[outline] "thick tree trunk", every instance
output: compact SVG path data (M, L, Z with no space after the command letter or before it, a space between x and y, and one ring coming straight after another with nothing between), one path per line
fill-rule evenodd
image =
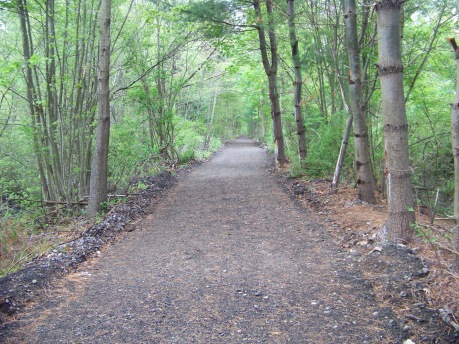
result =
M412 171L409 164L408 143L408 127L404 100L403 77L403 67L401 59L400 28L400 8L402 1L396 0L380 0L376 3L378 34L378 70L380 77L386 166L385 173L387 178L388 198L388 215L386 226L389 239L393 241L408 242L412 238L413 232L412 225L415 221L411 179Z
M91 218L96 216L101 207L101 203L107 201L107 179L109 138L110 128L110 111L109 88L110 47L110 30L111 8L111 0L102 0L101 6L100 23L99 54L98 99L98 113L99 113L96 137L96 143L91 171L90 186L90 192L87 210L87 216Z
M298 138L298 151L300 160L305 159L307 154L305 127L302 112L302 98L301 100L302 86L301 61L299 53L298 41L296 33L295 20L295 11L294 0L287 0L289 20L288 18L289 28L290 43L292 51L292 58L294 65L294 73L295 77L294 86L294 113Z
M282 167L286 162L284 143L282 127L281 114L278 91L277 90L277 74L278 66L277 45L277 41L274 27L274 23L271 0L265 0L268 18L268 31L271 55L271 63L268 59L266 36L264 26L259 0L254 0L253 4L257 17L257 22L256 27L258 31L259 39L259 43L263 66L268 79L269 91L269 96L271 103L271 113L272 117L275 146L275 153L277 161Z
M362 101L362 88L361 81L362 77L360 51L357 34L357 25L355 0L345 0L345 19L346 39L349 62L349 80L350 103L353 115L355 152L355 167L357 172L358 182L357 180L359 199L369 203L375 203L374 186L373 174L369 151L368 134L366 119L366 109Z
M452 149L454 161L455 182L454 205L454 216L456 220L456 226L454 232L454 247L456 252L459 252L459 49L454 38L449 40L455 52L455 56L457 72L457 80L456 93L452 109ZM456 271L459 271L459 255L456 255L454 263Z

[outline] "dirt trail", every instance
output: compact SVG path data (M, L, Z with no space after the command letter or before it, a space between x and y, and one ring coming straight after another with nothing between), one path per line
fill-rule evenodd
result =
M198 167L180 180L155 210L140 223L136 230L125 235L96 259L64 279L62 287L52 291L46 305L37 305L20 319L21 326L8 336L7 343L46 343L395 343L401 340L400 331L391 310L378 306L371 284L364 280L358 266L358 257L339 250L311 214L299 207L268 172L266 154L250 140L239 139L231 143L212 160Z

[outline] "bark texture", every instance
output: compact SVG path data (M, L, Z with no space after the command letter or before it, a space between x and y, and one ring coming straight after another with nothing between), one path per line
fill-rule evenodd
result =
M378 34L378 71L380 76L385 152L385 172L387 180L388 206L388 216L386 224L388 239L392 241L407 242L412 238L413 230L411 226L415 221L411 179L412 171L409 165L408 142L408 127L404 100L403 77L403 67L401 59L400 28L400 10L402 1L382 0L376 3Z
M267 24L264 23L259 0L254 0L252 4L255 10L257 17L257 21L256 28L258 32L259 40L259 45L264 69L268 78L269 94L271 105L271 111L275 144L275 150L276 160L282 167L286 162L282 125L280 104L278 90L277 73L278 69L277 40L274 26L273 11L273 5L271 0L264 1L266 6L267 18L268 16ZM266 33L265 26L267 26L269 39L270 53L271 60L267 53L268 44L266 40Z
M110 49L111 40L110 35L111 0L102 0L101 6L100 25L99 52L98 99L98 121L96 137L96 143L91 171L90 186L90 192L87 211L87 216L92 217L96 216L101 207L101 203L107 201L107 189L108 155L110 127L110 111L109 88Z
M44 160L41 147L40 146L42 142L42 136L40 135L39 124L40 121L39 114L42 110L38 104L36 91L30 59L33 53L29 36L30 28L29 24L26 0L18 0L17 5L21 32L22 36L23 56L26 68L25 69L25 79L27 86L27 100L29 105L29 109L31 117L31 124L33 132L33 148L37 163L37 167L40 179L43 199L48 200L51 198L48 181L46 177Z
M366 111L364 103L362 101L362 85L361 83L362 77L360 51L358 40L356 7L355 0L345 0L345 19L346 39L349 63L349 79L348 77L351 109L353 114L355 153L355 166L358 178L358 194L360 200L370 203L375 203L376 199L374 193L374 180L369 150L368 133L366 119Z
M305 127L302 112L302 98L301 100L302 86L301 61L299 52L298 41L295 24L295 9L294 0L287 0L288 10L288 18L290 42L292 53L292 58L294 65L294 73L295 77L294 84L294 113L298 138L298 152L300 160L305 159L307 154L306 140Z
M459 252L459 227L458 223L459 217L459 49L454 39L449 39L450 42L455 52L455 58L457 69L457 82L455 99L453 104L452 111L452 149L454 160L455 182L454 205L454 216L456 220L456 226L454 232L454 247L456 252ZM456 271L459 271L459 255L456 255L455 262L455 267Z

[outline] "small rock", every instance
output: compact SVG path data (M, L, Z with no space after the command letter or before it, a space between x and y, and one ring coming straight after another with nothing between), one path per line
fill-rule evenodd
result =
M403 344L415 344L415 342L414 342L410 339L406 339L408 340L403 341Z

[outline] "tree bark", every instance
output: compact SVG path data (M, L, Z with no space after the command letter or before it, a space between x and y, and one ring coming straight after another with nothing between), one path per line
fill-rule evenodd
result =
M257 22L256 26L259 37L259 43L263 66L268 79L269 92L269 96L271 103L271 111L273 126L276 160L282 167L287 161L285 154L284 141L283 136L280 104L279 101L277 75L278 68L277 41L274 26L274 20L271 0L265 0L268 19L268 32L271 55L271 62L268 58L266 36L259 0L254 0L252 4L255 10L257 17Z
M361 82L362 78L361 66L360 49L358 41L357 29L356 8L355 0L345 0L345 12L344 12L346 35L346 39L349 63L349 78L348 76L351 110L353 114L355 153L355 166L357 173L358 197L363 201L370 203L375 203L374 185L373 174L369 151L368 132L366 121L366 108L362 100L362 86Z
M388 198L388 216L386 224L388 239L392 241L409 242L414 232L412 226L415 221L413 198L411 180L412 171L409 165L408 140L408 127L404 100L403 79L403 67L401 59L400 28L400 8L402 1L398 0L379 0L376 4L378 35L378 70L380 77L385 153L385 159L386 163L385 174L387 178Z
M294 113L298 138L298 152L300 160L305 159L307 154L305 127L302 112L302 98L301 100L302 88L301 61L299 52L298 41L295 24L295 9L294 0L287 0L289 19L288 17L290 42L292 54L292 58L294 65L294 73L295 77L294 86Z
M260 139L259 137L260 142L265 142L266 126L265 120L266 122L264 107L264 99L263 94L264 92L262 90L262 94L259 101L258 109L259 115L261 118L261 130Z
M454 248L456 252L459 252L459 182L459 49L454 38L449 39L455 53L455 57L457 72L457 78L456 93L452 109L452 149L454 161L455 182L454 203L454 215L456 222L456 226L454 232ZM459 255L456 255L454 262L455 267L456 271L459 271Z
M210 142L213 134L213 126L216 108L217 100L217 96L218 96L221 79L222 78L218 79L215 88L213 98L211 112L208 121L207 125L208 125L207 129L207 133L205 138L204 149L208 150L210 146Z
M66 201L70 201L66 195L64 187L63 173L59 147L56 136L58 131L57 125L58 121L58 95L56 87L56 53L55 49L56 45L55 20L54 0L46 0L46 31L45 35L46 47L46 56L47 60L46 65L46 78L47 100L47 110L48 116L47 135L49 139L49 143L51 156L50 163L52 166L52 173L51 175L54 180L54 184L60 199L65 199Z
M49 200L51 196L44 166L45 164L42 154L42 150L40 146L40 132L38 125L39 120L38 118L37 97L30 60L32 53L31 43L29 39L28 18L27 6L26 1L18 0L17 4L21 31L22 35L23 55L26 67L25 79L27 87L26 88L27 99L29 107L31 118L33 133L33 146L34 152L37 162L37 166L39 174L42 192L42 196L45 200Z
M87 210L87 216L91 218L95 217L101 208L101 203L107 200L108 155L110 126L110 110L109 87L110 47L111 42L110 37L111 0L102 0L101 6L100 21L99 55L98 86L98 123L96 137L96 144L92 164L90 182L90 192Z

